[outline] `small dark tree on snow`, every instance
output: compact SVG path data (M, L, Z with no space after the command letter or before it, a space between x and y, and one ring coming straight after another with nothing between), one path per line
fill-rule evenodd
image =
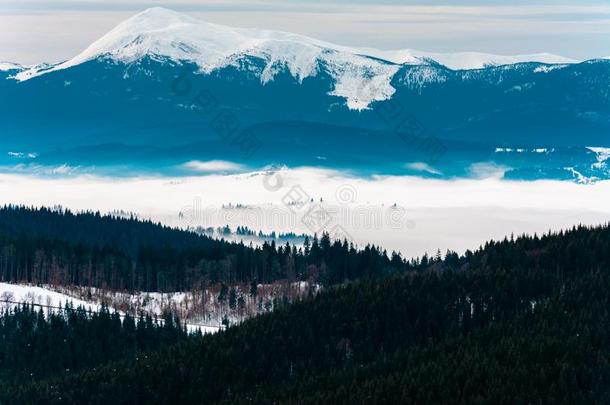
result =
M222 283L218 298L220 302L226 300L228 292L228 288L226 284Z
M230 291L229 298L229 305L232 310L236 309L237 301L237 294L235 289L233 287Z

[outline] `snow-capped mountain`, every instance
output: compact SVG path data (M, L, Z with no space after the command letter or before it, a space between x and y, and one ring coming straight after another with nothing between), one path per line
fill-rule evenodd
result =
M364 55L359 55L356 50L342 47L296 34L275 31L234 28L206 22L163 8L151 8L123 22L75 57L48 69L31 68L16 75L17 80L25 80L43 74L72 67L99 58L107 57L119 62L132 63L146 56L168 58L175 61L195 63L205 74L230 65L237 66L241 58L248 56L263 60L265 64L259 76L263 84L273 79L279 68L285 66L294 78L300 81L316 75L322 62L336 83L332 94L346 98L348 107L357 109L366 108L372 101L388 99L395 91L390 85L390 80L399 68L396 64L378 60ZM375 92L357 92L360 85L375 88Z
M532 62L551 64L577 63L572 59L547 53L508 56L477 52L437 53L407 49L387 51L369 48L359 48L342 46L300 35L278 31L236 28L205 22L164 8L157 7L146 10L125 21L70 60L57 65L48 71L63 69L103 56L109 56L118 61L132 62L146 55L164 56L176 60L195 62L206 72L234 63L241 56L248 55L267 59L269 69L275 63L285 63L299 80L315 74L317 60L332 61L339 64L350 63L354 65L368 67L371 63L368 59L374 58L397 64L424 64L428 61L433 61L455 70L482 68L488 66ZM25 79L42 73L36 67L20 75L20 79Z
M579 62L548 54L503 56L475 53L439 54L409 50L385 51L340 46L299 35L273 31L233 28L204 22L166 9L152 8L126 20L74 58L55 65L24 66L0 64L0 164L24 171L32 169L55 173L56 167L71 174L83 167L118 166L135 166L146 171L178 167L191 160L235 162L240 167L261 167L272 164L329 166L386 173L403 173L409 162L422 162L446 176L466 175L472 163L490 160L511 168L512 177L574 178L574 171L591 177L610 176L587 146L610 147L610 60L601 59ZM239 147L242 139L255 140L261 145L253 156L243 157ZM446 152L434 162L427 161L430 141ZM550 153L497 153L495 149L554 150Z
M14 76L19 80L25 80L43 74L76 66L89 61L106 57L118 62L132 63L146 56L167 58L176 61L195 63L205 74L229 66L238 66L244 57L252 57L264 61L264 66L260 72L261 83L270 82L282 67L287 68L291 75L300 82L309 77L316 76L322 64L333 79L334 87L330 94L345 98L348 108L361 110L368 107L372 101L387 100L396 91L390 82L402 64L426 64L433 61L452 69L472 69L523 62L560 63L572 63L576 61L564 57L548 54L505 56L471 52L443 54L409 50L385 51L363 48L353 48L341 46L300 35L277 31L234 28L206 22L166 9L157 7L148 9L123 22L72 59L51 67L39 66L24 70Z

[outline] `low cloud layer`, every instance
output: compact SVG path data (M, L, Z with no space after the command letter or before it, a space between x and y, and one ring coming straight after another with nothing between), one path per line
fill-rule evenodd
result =
M184 169L193 172L208 173L215 172L234 172L243 170L244 168L242 165L232 162L220 160L207 161L203 161L193 160L194 161L189 161L180 166Z
M494 179L476 180L431 180L414 177L379 177L368 179L350 177L334 172L316 169L300 169L230 175L215 175L173 178L137 178L115 179L86 176L67 178L44 178L13 174L0 174L0 203L45 206L61 205L74 210L129 211L173 226L188 227L203 226L244 225L256 230L300 233L329 232L337 237L345 237L361 246L372 243L413 256L449 249L461 252L468 248L475 248L489 239L498 239L511 234L542 232L570 227L576 224L600 224L610 219L610 180L589 185L553 181L513 182Z

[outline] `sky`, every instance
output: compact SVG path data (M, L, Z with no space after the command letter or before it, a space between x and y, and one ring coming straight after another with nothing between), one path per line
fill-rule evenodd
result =
M551 1L539 0L535 3L519 0L509 2L473 0L430 0L426 2L409 0L329 0L184 0L169 2L154 2L139 0L3 0L0 4L0 61L27 64L59 62L73 57L124 19L149 7L160 6L183 12L206 21L241 27L253 27L289 31L344 45L385 49L401 49L406 48L437 52L478 51L505 55L547 52L581 60L610 56L610 0L581 2L576 0Z

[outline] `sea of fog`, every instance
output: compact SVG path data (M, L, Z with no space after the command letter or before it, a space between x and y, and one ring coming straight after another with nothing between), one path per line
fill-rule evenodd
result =
M67 176L38 176L23 174L0 174L0 203L34 206L60 206L73 210L119 211L136 213L140 218L149 218L172 226L191 227L245 226L256 231L285 233L290 232L310 234L328 232L335 238L347 239L361 247L369 243L381 245L389 251L396 250L409 257L450 249L459 252L477 247L489 239L499 239L511 234L538 233L570 227L576 224L602 224L610 219L610 180L585 185L564 181L509 181L496 178L448 180L436 180L402 176L353 177L340 172L310 168L301 168L228 175L213 174L188 177L141 177L113 178L87 175Z

